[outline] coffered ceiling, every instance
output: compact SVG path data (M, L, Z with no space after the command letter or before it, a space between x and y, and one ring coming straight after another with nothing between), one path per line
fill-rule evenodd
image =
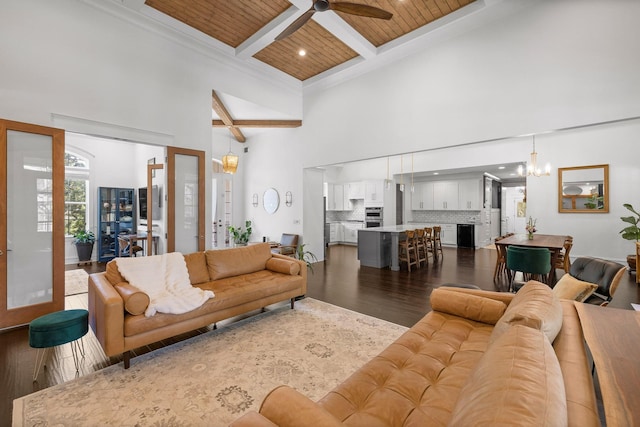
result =
M156 16L166 16L166 23L178 30L194 29L212 39L225 51L247 62L257 62L269 72L277 70L302 82L330 74L368 60L413 38L415 34L442 21L455 19L449 15L463 17L464 7L483 0L348 0L348 2L372 6L392 13L393 17L389 20L357 16L330 10L314 13L312 19L290 36L280 41L275 41L275 37L312 7L313 0L144 0L144 5L139 5L140 9L151 8ZM306 51L304 57L299 54L300 50ZM122 0L130 3L136 0Z

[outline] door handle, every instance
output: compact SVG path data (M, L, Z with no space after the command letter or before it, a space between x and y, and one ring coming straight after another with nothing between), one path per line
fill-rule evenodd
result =
M1 249L0 252L0 256L4 255L4 253Z

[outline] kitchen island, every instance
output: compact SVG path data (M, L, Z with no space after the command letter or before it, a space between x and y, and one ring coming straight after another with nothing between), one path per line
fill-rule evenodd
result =
M397 225L369 228L358 230L358 258L362 266L366 266L380 268L390 267L391 270L396 271L400 270L398 258L398 243L406 238L405 231L428 227L434 227L432 223L425 224L419 223L408 223L410 224ZM456 230L457 224L445 223L440 223L442 230L441 236L443 244L447 245L456 245Z

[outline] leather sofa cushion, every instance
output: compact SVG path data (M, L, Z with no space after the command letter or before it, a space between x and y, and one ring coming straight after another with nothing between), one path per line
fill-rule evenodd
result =
M556 284L553 289L553 293L560 299L574 300L579 302L583 302L597 290L598 285L593 283L587 282L577 279L566 273Z
M461 293L449 290L445 288L438 288L433 291L430 298L431 306L433 310L459 316L468 319L480 322L494 325L501 317L504 313L507 307L503 302L470 294Z
M269 419L274 421L277 426L289 426L312 425L315 427L339 427L344 425L331 414L297 391L290 387L286 386L280 386L271 391L265 398L260 409L260 413Z
M105 270L107 280L113 285L115 285L123 282L127 282L126 279L120 274L115 258L106 264L106 272Z
M133 315L140 315L144 313L150 302L150 297L145 293L136 287L126 282L121 282L113 286L122 298L124 303L124 307L127 312Z
M208 250L205 252L207 263L209 276L211 280L217 280L225 278L254 272L265 269L266 263L272 256L269 243L261 243L253 245L223 250Z
M432 310L415 325L322 399L319 404L348 426L442 426L447 424L461 388L486 349L493 326Z
M449 424L451 426L473 425L478 426L506 426L510 425L549 426L566 426L568 422L565 390L561 369L551 344L542 332L522 325L513 325L494 342L489 347L478 363L462 389Z
M508 306L504 314L496 324L491 337L490 342L494 342L497 338L509 329L513 324L520 324L543 331L548 338L551 344L561 329L563 315L560 301L546 284L531 280L524 285L516 294L512 301Z
M199 317L210 313L219 312L245 304L300 288L304 281L303 276L292 276L263 270L256 272L203 283L195 286L205 290L212 290L216 296L208 300L201 306L187 313L177 314L158 313L151 317L126 315L124 322L124 336L129 337Z
M266 267L268 270L284 274L293 275L297 275L300 271L300 265L294 261L290 261L278 258L270 258L266 263Z
M195 252L193 253L184 255L185 260L187 267L191 284L194 285L210 281L206 257L204 252Z

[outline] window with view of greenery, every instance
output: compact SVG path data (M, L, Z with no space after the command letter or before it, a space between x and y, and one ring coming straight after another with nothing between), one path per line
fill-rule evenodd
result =
M89 186L89 172L88 161L84 158L72 152L65 152L65 235L73 235L79 231L87 229L87 206L89 202L88 190Z

